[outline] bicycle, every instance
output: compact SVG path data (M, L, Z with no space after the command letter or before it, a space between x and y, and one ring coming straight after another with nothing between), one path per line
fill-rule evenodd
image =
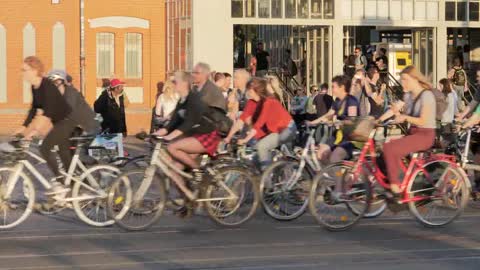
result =
M194 175L183 171L176 167L164 147L166 143L162 138L153 136L152 138L156 140L149 167L145 170L138 170L125 173L112 185L108 198L108 208L111 216L115 216L117 224L124 229L134 231L146 229L155 223L162 215L167 199L166 182L174 178L173 173L179 175L185 179L193 182L193 192L198 194L197 198L186 202L187 205L203 204L206 208L208 214L216 223L226 226L236 226L248 221L255 213L259 199L258 190L249 171L243 167L234 165L214 167L210 166L210 158L203 154L201 167L205 169L206 173Z
M391 204L407 204L412 215L423 225L427 227L438 227L443 226L451 222L460 215L468 202L469 196L470 183L464 171L456 162L455 156L443 154L437 154L430 151L424 151L413 154L407 164L402 164L402 169L404 176L400 187L402 191L399 198L389 198L388 192L382 194ZM377 163L377 150L375 146L375 135L379 127L384 127L385 125L375 127L371 132L358 160L353 167L347 163L343 164L351 172L338 174L336 180L331 177L323 177L326 173L322 172L315 177L311 188L309 208L315 219L323 226L329 230L336 231L348 229L357 223L369 209L372 196L372 187L376 182L386 191L390 190L390 185ZM436 215L432 217L436 210L444 210L448 215ZM433 210L429 211L431 205Z
M80 148L85 147L94 138L90 137L76 137L70 139L78 144L67 172L62 171L63 176L65 176L65 187L70 187L73 181L73 187L69 197L70 188L67 188L60 193L48 198L53 202L52 208L54 213L69 207L69 203L71 203L76 214L82 221L92 226L102 227L112 225L115 220L108 217L106 209L106 202L109 185L119 175L120 171L115 167L107 165L99 165L88 168L79 160ZM17 140L15 152L9 154L14 157L15 163L13 166L0 168L0 209L3 213L1 220L0 229L6 229L14 227L25 221L34 209L36 191L30 176L33 175L47 191L51 190L52 186L48 180L43 176L29 160L29 158L33 158L41 164L46 163L42 158L29 151L30 142L25 140ZM11 221L7 221L7 211L20 211Z
M315 140L315 128L310 128L307 133L308 135L305 147L295 156L289 156L270 165L262 175L260 182L260 194L263 207L266 213L274 219L284 221L290 221L299 217L305 212L308 205L308 196L311 182L315 173L321 169L321 165L316 157Z

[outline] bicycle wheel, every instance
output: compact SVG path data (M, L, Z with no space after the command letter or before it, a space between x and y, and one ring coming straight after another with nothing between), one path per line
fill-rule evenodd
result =
M371 192L369 183L364 176L354 179L348 171L352 169L350 166L342 164L333 164L325 168L317 174L313 181L310 194L309 203L309 207L312 215L320 224L329 230L334 231L346 230L358 222L368 210L371 199ZM351 207L354 203L356 212L353 212Z
M264 209L267 214L277 220L286 221L294 220L303 214L308 206L308 199L313 175L305 166L301 172L299 172L300 165L298 160L285 160L276 162L267 169L262 176L260 184L260 191L261 201ZM296 182L291 189L286 186L288 181L297 175L298 172L300 175L297 182Z
M132 231L144 230L150 227L159 219L163 212L167 198L165 190L164 181L160 178L158 174L154 174L152 181L145 194L142 198L136 199L135 194L139 189L145 177L145 170L136 170L122 174L117 182L112 187L109 193L108 200L108 207L112 216L116 216L116 222L121 228ZM127 199L131 195L131 200Z
M204 198L211 201L206 201L205 204L209 216L217 223L225 226L237 226L249 220L254 214L257 208L259 201L259 192L251 174L245 168L237 166L228 166L219 168L215 172L214 179L206 181L211 181L204 191Z
M13 167L4 167L0 169L0 229L8 229L16 226L26 220L33 210L35 202L35 188L30 178L22 172L18 175L17 179L10 179L16 181L11 194L8 199L6 196L9 178L14 174L16 169Z
M408 203L410 211L421 224L427 227L440 227L448 224L460 215L465 207L468 203L470 193L465 175L461 170L449 162L441 161L434 161L424 165L422 169L414 173L407 187L407 191L410 202Z
M75 181L72 191L73 205L74 210L78 217L84 222L92 226L99 227L109 226L114 224L115 220L109 216L107 208L107 196L111 186L118 177L121 171L115 167L107 165L98 165L90 168L81 175L78 181ZM82 199L82 197L88 196L88 199Z

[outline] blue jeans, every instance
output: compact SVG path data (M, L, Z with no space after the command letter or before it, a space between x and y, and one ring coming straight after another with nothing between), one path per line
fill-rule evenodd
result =
M287 128L286 128L279 133L272 133L266 136L259 141L256 146L259 160L261 166L263 170L272 163L271 150L272 150L282 145L291 141L295 138L297 130L295 123L291 121Z

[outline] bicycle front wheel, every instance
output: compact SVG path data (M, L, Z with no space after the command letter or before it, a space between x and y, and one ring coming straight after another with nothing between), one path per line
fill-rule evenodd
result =
M312 215L318 222L327 229L333 231L339 231L348 229L357 223L364 215L368 211L371 200L371 194L370 185L365 176L355 179L351 171L351 166L339 163L326 167L317 174L312 184L309 201L309 207ZM355 211L352 211L352 205L355 205Z
M308 201L309 193L313 176L311 172L305 167L299 173L300 167L299 161L290 160L290 161L285 160L276 162L267 169L262 176L260 184L260 191L261 201L265 211L267 214L277 220L284 221L288 221L293 220L299 217L305 212L308 205ZM294 185L290 188L287 186L289 181L294 178L298 178L294 180Z
M259 192L253 177L245 168L237 166L226 166L216 170L215 178L208 186L203 197L207 200L205 204L209 216L217 223L226 226L237 226L247 221L255 214L259 201Z
M107 204L107 195L113 182L117 179L121 171L115 167L107 165L98 165L92 167L83 173L79 180L75 182L72 192L73 206L75 212L82 221L92 226L99 227L109 226L114 224L115 220L108 215Z
M111 216L115 216L116 222L122 228L131 231L145 230L151 226L160 218L163 213L167 197L165 190L164 181L160 178L158 174L154 174L151 184L147 187L147 191L141 198L137 198L136 194L145 178L145 170L136 170L122 174L114 185L113 184L108 196L108 208Z
M407 188L408 197L410 201L408 203L410 211L421 224L427 227L439 227L447 225L454 220L461 214L468 202L470 194L467 182L468 180L463 172L453 164L445 161L434 161L424 165L422 169L413 174Z
M7 229L15 227L25 221L32 212L35 204L35 191L34 186L30 178L22 172L15 178L12 177L16 170L12 167L0 168L0 229ZM6 195L9 184L9 181L12 181L11 185L12 191L8 197Z

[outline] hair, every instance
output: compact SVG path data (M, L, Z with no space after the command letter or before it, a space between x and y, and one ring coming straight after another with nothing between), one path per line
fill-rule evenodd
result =
M456 66L462 66L462 63L460 57L455 57L453 61L453 65Z
M238 69L234 71L234 74L238 74L239 75L244 76L247 81L250 80L250 73L245 69Z
M190 73L188 72L182 71L178 71L174 73L174 78L175 80L179 80L185 82L186 82L190 85L192 82L192 77Z
M267 89L267 80L261 78L255 77L254 76L247 84L247 89L251 89L257 93L260 96L260 100L257 106L253 115L252 116L252 123L255 123L258 119L263 109L263 107L264 103L267 98L272 96L272 95Z
M442 93L446 96L452 92L452 87L451 80L446 78L444 78L439 81L439 82L443 87Z
M202 62L200 62L196 64L196 68L197 67L203 71L203 72L208 74L209 73L211 72L211 68L209 64Z
M24 59L24 63L28 65L32 69L37 71L37 75L42 77L45 71L45 67L43 63L38 57L34 56L29 56Z
M344 86L346 93L350 93L351 85L351 79L344 75L337 75L332 79L332 83L336 83L339 86Z
M318 86L316 85L311 85L310 88L310 92L313 92L315 88L318 92Z
M280 85L280 82L278 78L277 77L268 75L268 76L265 77L267 81L267 90L270 90L273 94L279 101L283 103L283 91Z
M320 91L324 90L328 90L329 86L327 83L324 83L320 85Z
M175 85L173 81L171 80L167 80L164 84L162 89L162 93L161 94L165 100L169 100L171 101L175 99Z
M357 48L356 46L354 50L360 50L361 53L362 51L362 49L361 48L357 46Z
M214 77L214 81L217 82L220 80L224 79L227 77L222 73L218 72L216 73L215 73Z
M383 54L386 54L387 50L384 48L380 48L380 52L381 50Z
M413 78L413 79L417 80L420 85L425 89L432 89L432 85L431 84L428 80L415 66L411 65L412 66L408 66L404 69L402 71L400 74L401 75L406 74Z
M226 77L224 78L231 78L232 76L230 73L226 72L222 74Z
M348 56L347 65L355 65L355 55L350 55Z
M109 79L105 78L103 78L102 81L102 88L109 88L111 83Z

